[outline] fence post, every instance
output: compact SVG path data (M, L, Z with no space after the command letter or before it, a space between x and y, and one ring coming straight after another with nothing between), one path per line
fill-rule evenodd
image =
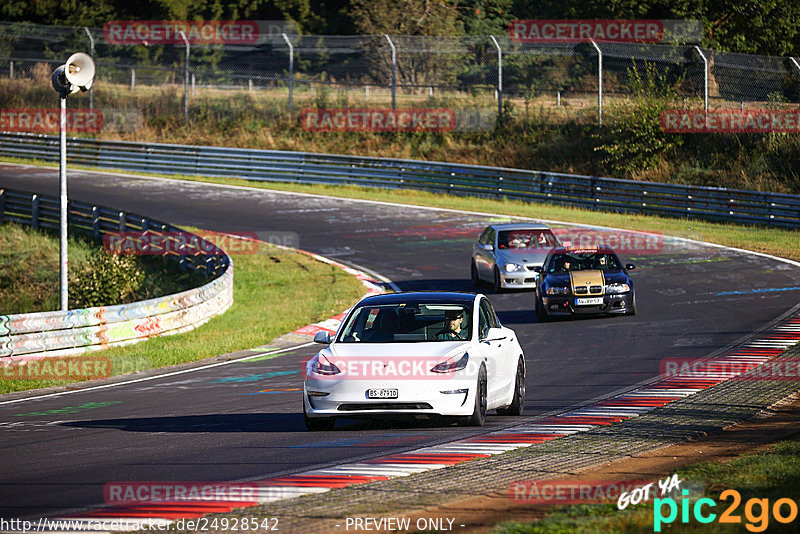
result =
M290 114L293 110L293 46L290 40L286 34L284 33L281 34L289 49L289 108Z
M88 27L83 27L90 41L90 56L94 62L95 56L95 42L93 37ZM93 109L93 83L89 90L89 109Z
M95 239L100 239L100 215L99 210L97 206L92 206L92 233Z
M135 68L131 68L130 88L131 91L133 92L135 88L135 77L136 79L135 71L136 73Z
M395 110L396 108L396 49L394 44L387 33L385 36L391 48L392 56L392 84L391 88L392 98L392 109Z
M702 51L698 45L694 47L702 59L704 64L704 111L705 117L706 127L708 127L708 93L709 71L709 67L708 60L706 56Z
M190 45L188 40L183 30L179 31L179 33L185 44L186 51L185 58L185 79L184 84L185 88L184 103L184 122L188 122L188 112L189 90L189 72L190 50Z
M498 71L497 91L498 97L498 120L502 120L503 113L502 96L502 50L496 38L492 35L489 36L497 49Z
M39 230L39 222L40 200L39 195L35 194L32 197L31 223L32 228Z
M14 76L14 62L12 59L9 63L9 79L12 80L13 80Z
M598 123L601 128L603 124L603 107L602 92L603 88L602 65L602 52L601 50L594 40L590 41L596 50L598 54Z

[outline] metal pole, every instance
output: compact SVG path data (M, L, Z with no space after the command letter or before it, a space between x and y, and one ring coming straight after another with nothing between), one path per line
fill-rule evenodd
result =
M189 71L190 49L190 45L188 39L187 39L183 30L179 31L179 33L185 44L186 49L185 66L185 80L184 84L185 88L184 105L184 122L188 122L188 113L189 91Z
M800 64L796 58L792 57L789 58L793 65L798 69L798 73L800 74ZM12 64L13 66L13 61Z
M131 68L131 72L130 89L133 92L135 89L135 68Z
M396 108L396 50L395 46L387 33L385 36L391 48L392 54L392 85L391 89L392 95L392 109L395 110Z
M293 110L293 46L287 35L284 33L281 34L289 49L289 108L290 114Z
M708 92L709 74L709 70L708 59L699 47L698 45L694 47L702 59L704 63L704 111L706 115L706 120L707 122L708 104Z
M9 79L12 80L13 80L14 76L14 62L12 59L9 63Z
M90 54L93 62L95 58L95 43L92 35L88 27L83 27L90 41ZM89 108L93 110L93 84L89 91Z
M494 36L490 34L490 37L494 44L497 49L498 63L498 80L497 84L498 104L498 117L501 121L503 115L502 96L502 50L498 42Z
M60 193L60 304L61 310L66 312L69 308L68 299L68 244L67 240L68 234L67 223L68 207L66 163L66 104L67 90L62 90L60 94L60 156L59 171Z
M601 128L603 124L603 107L602 92L603 88L602 65L602 52L601 50L594 40L590 41L596 50L598 54L598 123Z

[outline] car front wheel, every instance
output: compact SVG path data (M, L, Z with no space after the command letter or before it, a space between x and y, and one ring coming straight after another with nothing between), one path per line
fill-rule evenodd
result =
M549 318L549 317L540 298L537 297L535 302L537 318L538 318L539 322L546 322Z
M485 367L482 365L479 371L478 378L476 384L476 391L474 407L472 415L462 418L459 422L464 426L483 426L486 418L487 404L487 380Z
M525 386L525 368L523 360L520 358L518 363L514 387L514 394L512 402L508 407L497 410L497 414L505 416L517 416L522 415L524 408Z
M496 293L498 293L502 291L500 271L495 265L494 271L493 284L493 288Z
M475 262L474 263L474 259L471 263L471 269L470 267L472 285L477 287L480 283L480 280Z

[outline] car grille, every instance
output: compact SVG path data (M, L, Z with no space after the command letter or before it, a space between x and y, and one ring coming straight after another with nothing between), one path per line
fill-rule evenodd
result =
M585 294L589 291L588 290L586 287L582 286L577 286L579 287L575 287L574 290L575 294Z
M598 285L596 285L590 287L590 293L597 294L601 293L602 291L602 286Z
M384 402L382 403L351 403L338 405L338 411L351 411L374 410L429 410L433 407L427 403L408 403Z

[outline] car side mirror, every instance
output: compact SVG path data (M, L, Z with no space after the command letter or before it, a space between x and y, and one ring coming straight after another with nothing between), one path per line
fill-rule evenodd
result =
M636 268L634 264L627 264L626 267L627 270L634 270Z
M543 271L543 267L541 266L535 266L533 270L536 273L542 273Z
M482 244L482 246L483 250L488 251L492 251L494 250L494 246L491 244Z
M484 339L481 341L496 341L501 340L507 338L502 328L489 328Z
M315 343L326 344L330 344L331 342L330 336L329 332L325 331L318 331L314 336L313 340Z

